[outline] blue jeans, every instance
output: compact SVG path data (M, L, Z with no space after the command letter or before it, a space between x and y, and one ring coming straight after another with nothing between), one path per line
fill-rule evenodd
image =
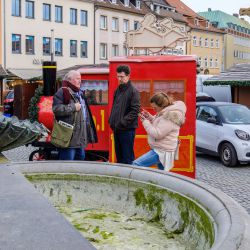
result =
M150 150L150 151L141 156L134 161L133 161L132 165L145 167L149 167L154 165L156 164L160 170L164 170L164 167L159 160L159 156L158 155L154 150Z
M133 129L134 130L124 131L114 132L115 149L116 155L117 163L132 164L132 163L134 159L134 152L133 147L134 149L135 130Z
M84 160L85 158L85 152L83 148L62 148L64 149L59 149L59 160Z

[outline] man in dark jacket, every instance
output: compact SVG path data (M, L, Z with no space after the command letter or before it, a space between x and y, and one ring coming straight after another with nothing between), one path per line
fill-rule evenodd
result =
M88 143L97 143L97 135L91 112L87 102L80 89L81 80L81 76L79 72L73 70L68 72L65 76L63 81L62 86L56 93L53 98L53 103L52 107L56 120L60 120L69 124L74 125L73 134L70 143L69 148L59 148L59 160L84 160L85 156L84 148L86 147Z
M113 104L110 116L109 121L110 126L114 133L115 146L116 158L118 163L131 164L134 159L134 152L133 148L134 146L135 130L138 126L138 115L140 108L140 98L138 90L133 86L130 80L130 70L129 66L125 65L121 65L117 67L117 76L119 83L119 87L115 90Z

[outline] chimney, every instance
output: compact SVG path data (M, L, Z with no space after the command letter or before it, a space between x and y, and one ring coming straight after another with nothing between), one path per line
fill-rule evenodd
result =
M211 12L213 10L210 8L208 8L208 12Z
M239 14L235 13L232 15L236 17L239 18Z

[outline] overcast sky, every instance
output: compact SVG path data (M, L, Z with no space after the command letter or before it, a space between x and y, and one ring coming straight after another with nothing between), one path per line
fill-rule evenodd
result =
M229 14L238 13L240 8L250 8L250 0L180 0L184 3L189 7L195 11L195 12L206 11L210 8L213 10L220 10L224 12ZM241 16L244 18L250 22L250 17L246 16Z

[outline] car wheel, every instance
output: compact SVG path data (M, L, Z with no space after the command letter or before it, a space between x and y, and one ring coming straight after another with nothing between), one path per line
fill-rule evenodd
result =
M42 161L47 160L47 153L44 151L40 150L36 150L32 152L29 157L29 161Z
M225 165L227 167L232 167L236 166L237 162L238 162L237 155L237 154L232 144L228 143L224 143L220 148L220 158L224 166Z

